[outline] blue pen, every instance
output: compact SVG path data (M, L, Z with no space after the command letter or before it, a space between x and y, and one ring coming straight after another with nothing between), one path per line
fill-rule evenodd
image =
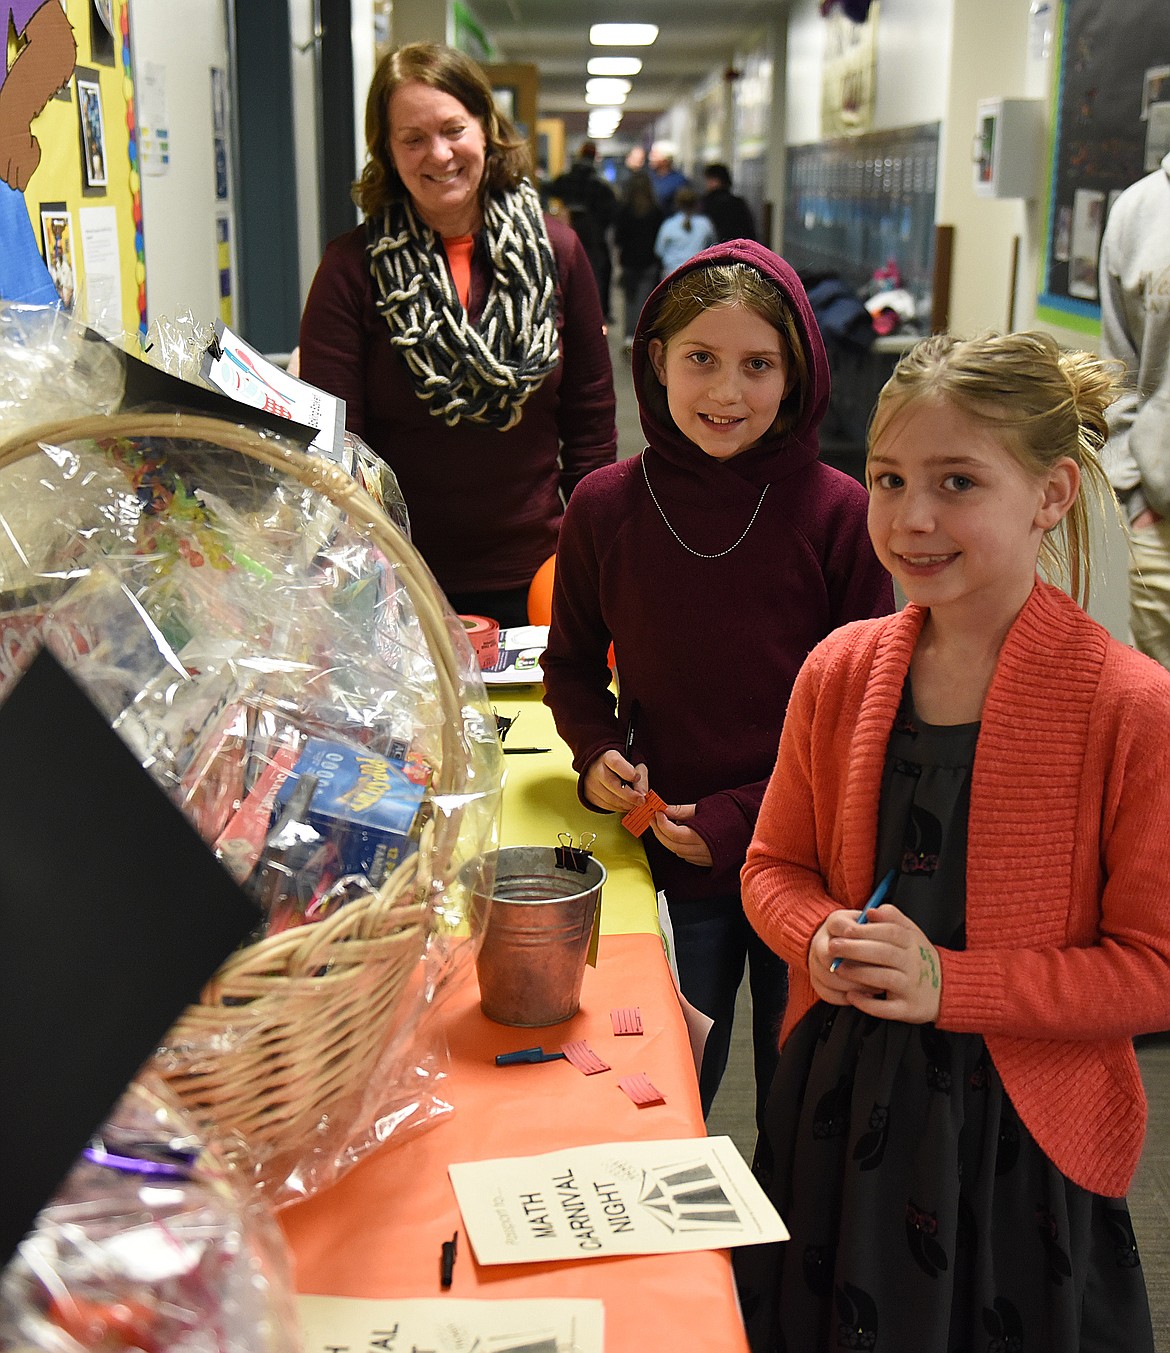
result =
M857 920L858 925L866 922L868 913L882 902L889 890L896 876L896 869L891 869L882 879L864 905ZM836 972L844 959L837 957L829 965L830 972Z

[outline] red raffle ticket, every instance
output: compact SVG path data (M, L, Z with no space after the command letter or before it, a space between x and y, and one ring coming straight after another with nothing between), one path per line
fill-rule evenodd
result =
M568 1061L585 1075L591 1075L610 1070L610 1066L599 1057L585 1040L577 1040L562 1045L561 1050Z
M666 810L668 805L654 790L647 790L644 802L630 810L622 819L622 825L635 836L640 836L649 828L652 817L656 812Z
M638 1107L643 1107L666 1103L665 1098L661 1092L654 1087L645 1073L625 1077L618 1082L620 1088Z

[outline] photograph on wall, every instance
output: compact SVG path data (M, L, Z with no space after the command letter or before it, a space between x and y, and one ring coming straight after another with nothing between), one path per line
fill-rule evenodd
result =
M1152 105L1170 100L1170 65L1159 65L1146 70L1144 80L1141 117L1143 121L1148 120Z
M1097 273L1099 248L1104 222L1105 193L1081 188L1074 195L1070 246L1068 290L1070 295L1087 300L1097 300L1099 295Z
M45 262L64 311L72 311L75 297L76 271L74 264L74 250L72 217L64 202L46 202L40 204L40 218Z
M89 190L104 190L108 184L108 173L105 140L105 130L100 86L96 79L85 79L79 68L76 81L78 113L81 135L84 187Z

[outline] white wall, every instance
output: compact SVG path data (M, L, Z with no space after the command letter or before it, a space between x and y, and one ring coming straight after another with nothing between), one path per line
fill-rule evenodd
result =
M821 89L825 44L825 26L819 12L819 0L792 0L787 29L786 69L778 86L783 89L785 113L785 139L787 145L804 145L821 139Z
M319 196L320 165L317 99L318 59L313 18L313 0L288 0L289 22L292 51L290 55L294 150L296 166L296 189L298 244L298 277L296 283L302 307L321 256ZM246 4L248 0L235 0Z
M210 324L220 313L218 253L214 220L216 210L232 207L216 199L211 77L212 66L229 73L227 24L223 0L184 0L182 22L177 24L173 0L135 0L129 11L140 115L148 73L158 78L156 87L164 95L170 159L162 173L153 173L143 161L141 179L148 320L175 319L188 311L200 324Z

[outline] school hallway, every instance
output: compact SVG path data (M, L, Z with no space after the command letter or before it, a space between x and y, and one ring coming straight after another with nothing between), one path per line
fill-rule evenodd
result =
M1138 1056L1149 1102L1149 1120L1142 1160L1128 1196L1149 1296L1158 1353L1170 1353L1170 1033L1138 1040ZM750 1163L755 1144L753 1076L750 1031L750 998L746 980L740 989L728 1068L707 1121L709 1135L729 1135ZM622 352L621 292L615 285L614 305L615 323L610 327L609 340L617 398L618 454L621 459L640 453L644 444L633 389L629 354Z

